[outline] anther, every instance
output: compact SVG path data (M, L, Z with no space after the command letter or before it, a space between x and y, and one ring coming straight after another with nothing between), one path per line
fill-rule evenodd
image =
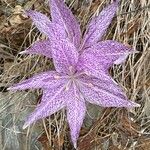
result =
M73 70L73 67L71 66L70 65L69 70L72 74Z
M60 76L56 75L53 77L57 80L60 79Z
M69 89L69 87L67 85L65 88L65 91L68 91Z
M93 84L92 83L88 83L89 88L90 87L93 87Z
M87 76L91 76L91 74L87 71L85 71L85 73Z

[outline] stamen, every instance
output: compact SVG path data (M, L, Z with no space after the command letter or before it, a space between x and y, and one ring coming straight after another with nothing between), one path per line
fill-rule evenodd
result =
M68 91L69 90L69 86L68 85L65 87L65 91Z
M71 66L70 65L69 70L72 74L73 70L73 67Z
M68 91L70 87L71 82L68 82L65 86L65 87L64 91Z
M60 76L56 75L53 77L57 80L60 79Z
M91 74L87 71L85 71L85 73L87 76L91 76Z
M95 86L91 83L88 83L89 88L90 87L91 87Z

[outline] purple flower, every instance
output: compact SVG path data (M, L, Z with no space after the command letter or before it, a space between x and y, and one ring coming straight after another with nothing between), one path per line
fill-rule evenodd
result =
M25 128L37 120L48 116L65 107L67 114L67 118L70 128L71 134L71 138L75 148L77 147L77 141L86 111L86 102L92 103L98 105L105 107L138 107L139 104L129 101L121 89L109 74L108 69L114 64L119 64L125 61L126 57L134 51L132 49L122 44L112 40L100 41L106 30L110 24L116 12L118 2L114 2L108 6L96 17L91 20L83 37L81 40L81 35L79 23L78 23L68 7L60 0L51 0L50 2L52 22L44 15L33 10L27 11L27 13L40 31L47 35L47 40L41 41L36 43L30 48L21 53L36 54L41 54L53 59L55 67L55 71L49 71L33 76L33 77L15 85L8 89L15 90L22 90L34 88L41 88L43 91L43 96L40 104L36 108L34 112L30 115L25 123L23 128Z

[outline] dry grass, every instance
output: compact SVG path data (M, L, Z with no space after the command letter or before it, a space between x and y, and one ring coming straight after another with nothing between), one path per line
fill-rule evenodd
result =
M47 1L35 0L28 1L20 0L1 0L0 3L0 56L0 108L0 128L1 132L0 139L0 150L9 149L32 150L37 149L52 150L63 149L68 150L73 149L70 140L68 127L67 125L64 111L59 112L51 117L37 123L27 130L22 130L21 127L25 117L35 106L41 95L41 91L30 91L15 93L9 92L5 89L11 85L35 74L42 71L52 69L53 65L51 61L41 56L26 56L18 55L18 53L28 47L35 41L46 38L32 25L32 22L22 13L22 9L26 9L33 8L49 15L49 11ZM90 129L85 127L82 128L79 143L79 150L103 150L107 149L112 150L150 150L150 101L149 97L150 91L150 61L150 51L148 43L150 36L148 32L149 30L149 21L150 15L148 11L148 8L150 4L149 0L121 0L120 6L117 15L107 33L104 39L114 39L126 44L128 44L138 51L138 53L131 55L123 66L113 66L110 71L115 80L122 86L130 99L141 104L140 108L127 110L121 109L102 109L102 113L94 122ZM81 22L82 31L84 31L86 24L93 14L97 14L111 0L93 0L93 3L85 0L81 1L77 0L72 1L68 0L67 3ZM19 143L14 146L9 140L17 142ZM19 138L24 141L20 143ZM13 136L12 140L9 136Z

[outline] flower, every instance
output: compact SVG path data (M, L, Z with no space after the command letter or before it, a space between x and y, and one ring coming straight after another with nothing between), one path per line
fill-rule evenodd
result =
M77 147L77 141L79 134L86 112L86 104L87 102L105 107L139 107L139 104L129 101L122 90L109 74L108 69L114 64L119 64L125 61L126 57L134 51L132 49L116 41L110 40L101 41L101 39L112 20L116 12L118 1L114 2L102 10L102 12L97 16L92 18L82 39L81 38L81 33L79 24L76 20L71 11L61 0L51 0L50 2L52 22L48 17L38 12L31 10L27 11L27 13L41 32L47 35L48 39L35 43L32 47L20 53L35 54L41 54L53 59L55 70L41 73L23 81L9 88L11 90L22 90L34 88L40 88L43 90L43 94L41 102L36 108L34 112L29 116L24 125L23 128L25 128L37 120L48 116L65 107L67 114L67 118L70 128L72 141L75 148Z

